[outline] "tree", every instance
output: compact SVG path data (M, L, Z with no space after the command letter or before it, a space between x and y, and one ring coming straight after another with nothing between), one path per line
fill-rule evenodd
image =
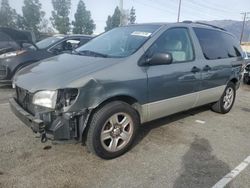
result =
M74 25L73 32L75 34L86 34L90 35L94 33L93 32L95 28L96 27L92 18L91 19L91 15L90 11L87 11L86 8L85 3L81 0L80 0L77 7L77 10L74 16L75 17L75 21L72 22L73 27Z
M52 28L50 26L49 28L49 23L48 19L47 19L44 17L43 17L41 22L39 26L39 31L42 33L53 33L54 32Z
M54 9L52 12L51 22L52 22L53 27L59 31L60 33L65 34L70 31L70 23L69 16L71 5L71 0L52 0L52 4Z
M130 11L129 22L130 24L134 24L136 20L136 13L134 7L132 7Z
M118 27L120 26L121 12L119 8L117 6L112 17L112 24L113 28Z
M9 2L8 0L3 0L1 1L0 14L0 26L5 27L15 28L16 27L15 24L15 16L17 15L15 10L10 7Z
M119 8L117 7L116 7L113 15L111 16L113 17L109 16L108 17L108 18L106 22L105 32L106 31L110 30L116 27L119 27L120 26L121 16L121 12Z
M24 24L27 30L30 30L34 32L37 37L39 34L39 26L42 20L45 15L45 12L41 11L42 6L39 0L24 0L24 6L22 7L23 17Z
M16 14L15 19L15 25L17 29L24 30L26 29L25 22L24 18L22 18L24 17L18 14Z
M112 17L109 15L107 19L106 24L105 31L108 31L112 29L113 28L112 25Z

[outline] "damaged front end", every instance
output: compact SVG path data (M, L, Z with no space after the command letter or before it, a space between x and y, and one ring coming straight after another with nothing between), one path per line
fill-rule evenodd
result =
M55 140L73 140L82 141L82 134L85 128L90 112L88 109L83 109L79 111L71 111L72 106L78 98L79 93L78 89L62 89L55 91L39 91L35 93L31 93L28 91L17 86L16 89L16 94L14 98L10 99L11 108L15 115L28 126L36 133L41 133L41 142L46 142L48 138Z

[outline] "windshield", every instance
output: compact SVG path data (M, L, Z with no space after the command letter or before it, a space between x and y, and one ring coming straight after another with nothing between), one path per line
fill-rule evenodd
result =
M49 37L36 43L36 46L40 49L44 49L48 47L52 44L64 38L63 36L57 36L53 37Z
M78 54L91 56L92 55L96 55L104 57L125 57L129 56L138 50L150 37L160 26L161 25L133 25L135 26L120 27L116 28L97 37L93 39L89 42L77 49Z

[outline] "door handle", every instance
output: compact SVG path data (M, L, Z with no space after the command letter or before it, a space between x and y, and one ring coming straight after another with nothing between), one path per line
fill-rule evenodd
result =
M192 74L193 73L201 72L200 71L201 69L195 66L191 69Z
M211 70L211 67L208 65L206 65L203 69L203 71L207 71Z

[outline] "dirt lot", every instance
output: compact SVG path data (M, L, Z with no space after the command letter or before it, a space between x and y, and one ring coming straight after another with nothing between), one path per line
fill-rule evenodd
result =
M242 86L239 91L235 105L231 112L225 115L216 114L205 107L200 108L159 120L146 124L140 128L140 133L132 150L121 157L113 160L106 161L98 158L87 152L85 147L80 144L53 145L49 142L42 144L38 138L11 113L7 101L12 92L12 89L0 89L0 187L34 188L35 187L101 187L147 187L204 188L212 186L244 160L250 153L250 86ZM246 188L250 187L250 165L245 170L236 177L228 186L232 188L237 187ZM53 146L49 149L45 149L45 146Z

